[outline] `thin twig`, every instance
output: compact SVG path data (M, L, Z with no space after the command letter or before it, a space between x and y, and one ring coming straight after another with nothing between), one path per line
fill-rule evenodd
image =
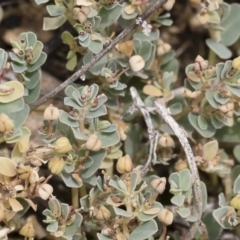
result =
M184 150L192 176L193 180L194 200L194 213L197 217L197 221L193 224L186 238L187 239L193 239L196 232L201 222L202 210L202 196L200 184L200 180L197 166L194 157L191 147L185 134L178 124L177 123L171 116L166 108L162 106L158 99L155 101L156 111L160 116L171 128L179 140Z
M149 136L150 145L150 149L148 158L144 166L141 170L141 174L142 176L145 175L151 163L155 164L157 159L156 152L157 144L159 135L158 131L155 131L153 125L150 115L148 110L139 96L137 90L133 87L131 87L130 90L131 95L133 100L134 106L138 108L142 113L146 123Z
M124 30L107 46L99 53L92 58L91 61L81 67L81 69L76 72L56 88L46 95L30 106L31 110L35 109L36 108L45 102L49 99L53 97L58 93L68 86L70 84L76 81L79 77L83 75L97 62L111 50L122 40L134 29L139 25L134 21ZM153 12L161 7L167 0L156 0L156 2L151 5L143 14L139 16L142 20L144 20L150 16Z

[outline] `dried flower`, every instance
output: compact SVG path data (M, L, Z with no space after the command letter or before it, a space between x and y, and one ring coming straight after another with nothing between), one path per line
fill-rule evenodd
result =
M0 239L7 239L7 234L11 231L10 228L2 228L0 231Z
M122 174L124 173L128 173L132 171L133 169L133 164L131 158L130 159L129 155L126 155L118 159L116 167L118 172Z
M123 128L119 127L118 130L118 131L120 138L121 141L125 141L127 138L127 136L124 131Z
M101 142L96 134L91 134L93 135L90 135L85 145L86 149L93 151L98 151L100 150L102 146L102 142Z
M46 200L50 197L53 192L53 187L51 185L44 183L40 185L39 185L37 190L39 197L43 199L44 200Z
M240 210L240 193L238 194L231 200L230 205L235 209Z
M84 81L86 80L86 76L84 74L80 76L80 78L83 82Z
M160 213L158 215L158 220L164 224L165 225L171 225L173 221L174 217L173 213L169 210L164 208L165 209L162 209Z
M236 58L232 61L232 65L233 69L238 70L236 71L240 71L240 56Z
M171 50L171 45L162 41L163 40L158 40L157 47L157 55L160 56L164 55L165 54Z
M152 25L147 23L148 22L144 21L141 26L142 26L143 30L141 31L147 36L149 36L150 32L151 34L152 29Z
M174 141L171 136L167 133L164 133L159 139L159 145L163 147L175 147L175 145Z
M178 160L175 164L174 169L179 172L180 171L184 169L187 169L188 167L188 162L186 161L184 161L180 159L181 160Z
M13 130L14 126L14 125L13 121L5 114L4 113L0 114L0 133L5 133L9 131Z
M135 55L133 56L129 59L129 63L131 68L134 72L137 72L143 69L145 65L145 62L143 58L139 55Z
M136 24L139 25L141 25L143 21L141 17L138 17L136 20Z
M98 210L96 210L96 214L95 215L96 219L101 220L108 220L111 216L111 212L104 206L102 204Z
M53 104L51 104L45 109L44 113L43 118L44 116L44 120L52 121L54 120L58 120L60 113L59 109L58 108L53 106Z
M55 143L55 148L54 148L57 153L66 153L72 150L72 146L69 141L68 138L64 137L60 137Z
M159 194L162 194L164 192L166 184L166 178L164 177L160 178L156 178L151 181L151 186L155 191L156 192Z
M167 0L167 2L163 4L163 8L168 11L170 11L173 7L174 3L175 5L175 0Z
M2 222L5 218L5 211L4 213L5 208L2 202L0 202L0 222Z
M207 69L208 67L208 63L199 55L198 55L195 60L194 67L193 66L194 71L202 71Z
M58 157L59 156L55 156L49 161L48 166L48 167L52 174L57 174L61 173L65 165L65 163L63 159Z
M27 222L29 223L26 223L20 231L19 234L25 237L30 238L34 238L35 236L35 232L33 227L32 222Z

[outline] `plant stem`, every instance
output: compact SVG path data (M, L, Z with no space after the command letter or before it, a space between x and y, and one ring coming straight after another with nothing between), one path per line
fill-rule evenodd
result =
M214 52L210 49L209 48L208 62L209 66L214 66L216 63L216 56L215 52Z
M164 240L167 232L167 227L164 225L163 224L162 232L159 238L159 240Z
M79 201L78 192L78 188L73 188L71 189L72 197L72 205L74 209L80 208L79 207Z
M106 172L108 176L112 178L113 174L113 164L111 167L106 169Z
M90 68L104 56L109 52L120 42L133 30L138 26L140 26L135 22L137 21L134 21L126 28L109 44L98 54L93 57L89 62L81 67L81 69L76 72L56 88L44 96L36 102L30 106L31 110L33 110L44 103L49 99L53 97L69 85L77 80L81 76L85 74ZM163 4L167 2L167 0L156 0L143 14L139 16L142 20L144 20L150 16L154 11L160 8Z
M87 185L83 184L82 187L79 188L79 198L83 197L87 195L86 186Z

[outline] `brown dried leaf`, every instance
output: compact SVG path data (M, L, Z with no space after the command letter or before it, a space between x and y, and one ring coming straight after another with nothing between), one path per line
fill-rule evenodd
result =
M143 89L143 92L147 95L157 97L161 97L162 95L162 91L156 87L152 85L145 85Z
M121 43L117 45L117 50L119 51L126 56L130 58L133 52L134 47L133 42L134 41L127 41L122 43Z
M16 175L16 165L11 159L4 157L0 157L0 174L3 174L5 176L12 177Z

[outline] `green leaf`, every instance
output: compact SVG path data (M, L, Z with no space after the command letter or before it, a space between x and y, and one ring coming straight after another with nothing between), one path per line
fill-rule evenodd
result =
M143 134L142 133L142 129L140 125L139 124L135 124L130 127L128 132L127 133L127 138L124 142L124 151L129 155L131 159L134 159L139 149Z
M117 216L121 216L129 218L132 216L132 213L130 213L124 210L113 206L114 211Z
M214 92L214 99L219 103L222 105L226 104L228 102L229 98L222 97L220 93L218 92Z
M235 194L240 193L240 174L234 182L233 187L233 193Z
M186 218L190 216L191 212L190 213L190 209L186 208L182 207L184 208L180 208L176 209L176 211L182 218Z
M47 54L45 52L41 52L40 56L34 64L30 65L27 66L27 71L29 72L33 72L40 68L46 61L47 57Z
M214 52L222 59L229 59L232 55L232 54L231 50L221 43L217 42L215 42L215 41L211 39L207 39L206 42L207 46Z
M213 126L217 129L221 129L224 125L224 123L223 122L219 120L219 118L214 115L211 115L211 122Z
M158 227L155 221L154 220L150 220L150 221L144 223L139 226L135 229L133 231L130 235L128 239L129 240L142 240L146 239L151 236L155 234L158 230Z
M182 112L182 104L180 103L174 103L169 106L169 107L171 114L172 115L176 115Z
M35 0L35 2L39 5L43 3L46 3L50 0Z
M222 228L218 223L213 216L213 211L212 211L205 213L202 219L202 220L206 227L208 232L209 239L214 240L218 240L223 229Z
M210 123L212 122L208 122L208 128L206 130L202 130L198 125L198 115L193 113L189 113L188 115L188 119L191 124L202 136L206 138L210 138L210 137L214 136L214 135L216 131L212 124Z
M83 170L81 176L83 178L88 178L92 176L98 169L102 162L105 157L106 157L107 151L103 149L99 150L101 151L95 152L90 152L89 156L92 158L93 162L93 164L88 168Z
M207 189L205 183L201 181L200 183L201 185L202 199L202 211L204 211L207 205L208 198Z
M9 143L14 143L19 141L20 140L30 136L31 135L31 131L26 127L25 126L21 127L21 132L22 132L20 136L16 136L16 134L14 137L14 133L11 137L8 138L6 142Z
M233 153L235 158L239 163L240 161L240 145L236 145L233 150Z
M237 165L232 169L231 174L231 178L233 182L235 181L240 174L240 165Z
M200 115L199 115L197 119L198 125L201 130L207 130L208 126L207 120L206 120L204 116Z
M183 169L185 170L181 170L179 173L180 177L180 184L179 188L183 190L184 191L188 191L192 184L192 180L191 171L190 173L189 169Z
M227 86L227 87L231 92L232 93L238 97L240 97L240 88L238 87L231 86L230 84L228 85Z
M203 150L203 159L210 161L215 157L216 157L219 147L218 145L218 141L214 140L209 142L208 141L205 145L204 143Z
M173 181L177 186L178 187L180 187L180 177L179 173L175 172L173 173L169 176L169 181Z
M35 45L37 41L37 35L35 33L31 32L24 32L26 33L21 33L20 35L20 39L24 39L26 41L27 45L27 47L32 47L32 49Z
M65 221L67 219L70 212L70 208L68 204L64 203L61 203L62 215L64 218Z
M58 5L47 5L46 8L50 16L54 16L53 17L57 16L62 15L66 12L66 8L64 6Z
M62 16L59 16L51 18L45 17L44 19L43 30L47 31L48 30L53 30L58 28L64 24L66 22L67 18L65 15L60 15Z
M122 7L120 4L116 4L114 8L109 11L105 7L101 7L98 13L101 18L101 21L99 27L102 28L106 28L106 27L111 25L115 22L116 22L120 15L121 15Z
M228 204L225 197L223 193L220 193L218 196L218 203L220 207L224 207L229 205Z
M86 117L87 118L91 119L94 118L95 118L106 115L107 114L107 110L105 105L100 106L97 110L93 111L89 111Z
M4 50L0 48L0 76L2 73L3 69L5 66L7 62L8 55Z
M19 63L15 62L11 62L11 66L14 72L17 73L22 73L27 70L27 66L25 65L23 65Z
M229 211L230 207L228 206L220 208L219 208L213 211L213 216L220 226L225 229L229 229L233 226L225 219L225 221L223 221L223 219ZM234 211L232 215L236 217L236 213Z
M30 90L36 87L36 86L39 82L40 81L42 76L41 74L41 70L39 69L36 70L36 71L29 73L31 72L25 72L24 74L25 78L27 78L31 81L25 81L24 84L25 87Z
M89 70L92 74L97 76L98 74L99 76L102 70L105 66L107 62L108 58L107 59L107 55L106 55L103 57L92 66Z
M77 181L74 179L73 178L70 174L64 171L63 170L60 174L60 175L62 179L66 185L67 187L74 188L78 188L82 186L82 183Z
M29 116L30 108L26 103L23 108L24 109L18 110L20 111L15 111L11 113L8 114L11 119L13 120L15 128L19 128L20 127L24 124L28 117Z
M0 103L0 113L6 113L4 114L11 113L17 111L19 111L24 108L25 103L24 102L23 98L20 98L12 102L4 104L2 103Z
M79 140L86 140L89 138L84 134L82 133L78 130L72 127L71 128L72 130L75 138Z
M12 61L16 62L21 65L25 65L26 61L25 62L24 58L21 58L14 53L13 52L9 52L9 55Z
M99 240L115 240L113 238L107 237L99 233L97 233L97 236Z
M177 195L179 196L175 196L171 198L171 203L172 203L177 206L179 207L183 206L184 200L185 200L185 196L181 195Z
M41 55L41 54L43 47L43 43L39 41L37 41L33 49L33 57L31 61L30 62L31 65L36 63L37 61Z
M77 102L73 99L69 97L65 97L64 100L64 105L72 107L75 109L80 109L81 108Z
M75 128L79 126L79 123L75 120L71 119L69 116L69 114L61 110L60 113L59 121L71 127Z
M58 228L58 223L59 222L55 221L54 222L48 225L46 229L48 232L56 232Z
M101 132L103 131L99 132L98 131L97 137L98 135L99 140L101 140L102 144L102 148L105 148L110 147L116 144L120 141L120 139L119 135L117 131L108 133L106 132Z
M103 45L102 41L94 41L90 39L90 41L87 47L88 47L88 48L92 53L97 54L103 49Z
M72 224L66 226L65 233L66 236L72 237L74 236L81 225L83 218L81 214L80 213L76 213L75 216L75 218Z
M212 92L208 91L207 93L206 91L205 97L206 95L206 99L207 99L209 104L213 107L217 109L218 108L223 104L221 104L215 100L214 96L214 92Z
M239 16L240 8L240 4L234 3L232 4L230 4L230 12L227 17L223 20L221 24L224 29L224 30L222 33L222 40L221 40L224 45L229 46L233 45L239 38L240 36L239 24L240 20L240 14Z
M144 33L140 32L135 32L133 35L133 37L137 39L141 39L141 41L146 40L151 41L155 41L159 39L160 32L158 31L160 30L154 30L156 31L152 31L149 35L150 36L146 36Z
M77 64L77 55L74 53L72 57L67 61L66 68L71 71L73 71L75 68Z
M26 102L26 103L31 104L35 102L38 98L40 94L41 88L41 81L39 81L36 86L32 89L28 91L28 96L25 96L24 98Z

